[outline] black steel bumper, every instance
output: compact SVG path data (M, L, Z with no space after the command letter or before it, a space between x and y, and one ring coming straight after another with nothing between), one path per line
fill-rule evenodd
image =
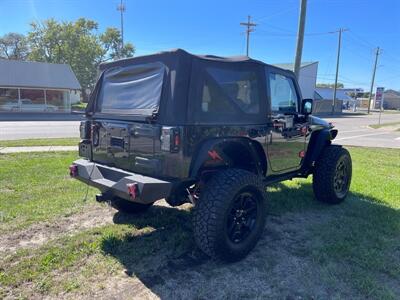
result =
M115 168L92 162L85 159L77 159L72 165L75 171L70 175L77 179L97 188L105 195L111 199L116 196L131 201L146 204L148 204L160 199L166 198L170 194L172 187L172 183L154 178L141 175ZM134 184L138 191L133 195L129 193L129 186Z

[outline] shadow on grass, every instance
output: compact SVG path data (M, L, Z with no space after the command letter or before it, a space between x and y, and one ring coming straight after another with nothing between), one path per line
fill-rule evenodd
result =
M289 187L283 184L277 184L269 189L269 214L273 215L275 221L267 220L267 229L262 238L268 242L263 242L255 249L257 254L237 264L243 264L246 260L255 266L271 259L276 261L275 265L265 270L265 274L258 279L250 268L239 273L235 264L228 265L212 261L199 251L193 242L190 211L158 206L152 207L148 213L137 217L118 213L114 216L114 223L128 225L135 229L139 229L140 234L127 234L121 237L112 237L104 238L101 245L103 252L116 258L124 267L127 275L137 277L144 285L161 298L168 298L174 293L170 291L171 281L190 280L191 288L186 294L197 298L200 286L208 284L210 279L221 269L225 276L218 276L218 281L228 281L233 276L246 283L250 278L264 282L251 296L263 295L269 288L270 296L289 297L300 294L295 285L286 279L284 274L278 276L275 270L287 264L280 253L299 246L305 248L297 258L305 261L315 268L311 284L301 296L312 297L360 297L395 298L400 296L398 282L400 278L400 211L381 204L378 199L369 198L359 193L350 193L346 202L340 205L329 206L314 201L311 184L303 180ZM289 224L298 231L290 239L284 233ZM296 216L302 217L307 211L309 216L319 216L314 220L296 220ZM270 243L268 226L273 227L274 245ZM191 280L190 271L195 271L199 281ZM287 212L294 213L290 219L284 219ZM307 275L298 270L300 278ZM213 292L209 291L207 295L213 297ZM289 254L297 255L295 249ZM296 241L297 234L303 237ZM232 286L232 290L239 288ZM224 283L229 286L229 282Z

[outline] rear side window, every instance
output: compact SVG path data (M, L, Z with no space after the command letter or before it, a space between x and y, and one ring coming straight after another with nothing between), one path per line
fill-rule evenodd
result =
M101 113L122 114L140 114L149 115L158 108L160 101L165 70L165 66L161 63L152 63L148 64L119 67L107 70L104 74L98 99L97 111Z
M269 80L269 84L271 101L271 107L272 111L291 112L297 112L298 98L297 93L293 81L293 79L284 75L272 72L268 76Z
M205 69L205 74L203 86L201 92L201 111L204 113L225 115L246 114L258 114L260 111L260 100L258 79L256 71L237 70L209 67Z

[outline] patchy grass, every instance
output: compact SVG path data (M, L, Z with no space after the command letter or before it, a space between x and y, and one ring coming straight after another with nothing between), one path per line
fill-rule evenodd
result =
M42 139L31 139L9 140L0 140L0 148L5 147L12 147L33 146L77 146L80 140L79 138L44 138Z
M78 212L87 204L83 200L87 190L86 186L69 177L68 167L71 162L77 158L76 152L50 152L48 153L24 153L0 155L0 210L2 218L0 225L0 232L11 230L20 229L38 221L45 221ZM92 198L94 193L94 189L88 189L88 197Z
M71 106L72 109L77 110L85 110L87 105L87 103L81 102L76 102L78 103L73 103Z
M313 237L319 240L318 246L312 248L312 256L328 274L326 280L349 281L363 296L378 299L394 299L400 297L400 234L400 150L353 148L351 152L353 160L353 179L350 197L343 205L343 213L335 218L311 230Z
M313 201L311 179L289 181L269 187L269 216L265 233L255 250L244 261L227 265L210 261L197 252L191 237L190 206L177 209L160 206L152 207L148 213L134 217L118 213L114 215L113 223L89 229L67 236L62 236L34 249L21 249L15 253L0 258L0 296L27 298L61 297L74 298L95 296L125 298L300 298L399 299L400 292L400 151L395 149L350 148L354 170L351 192L346 202L340 205L330 206ZM17 204L15 218L5 220L10 228L19 228L16 224L49 219L71 212L62 203L82 209L81 197L85 186L66 178L66 168L75 155L69 153L34 154L32 166L18 173L9 172L7 178L0 172L0 187L5 182L18 193L8 205L4 205L6 197L1 198L2 209L11 212L11 203ZM27 205L18 186L24 182L21 176L29 177L36 189L31 205ZM15 160L29 159L32 155L0 156L1 171L5 165L11 170ZM44 173L55 188L64 190L59 197L51 193L43 180ZM29 217L28 208L36 212L43 210L40 217ZM42 203L37 195L40 189L46 200ZM33 166L43 164L43 172L37 171ZM50 156L54 157L52 163L48 163Z
M390 123L385 123L369 125L369 127L376 129L382 128L385 127L394 127L400 129L400 122L388 122Z
M384 110L383 113L388 114L400 114L400 110Z

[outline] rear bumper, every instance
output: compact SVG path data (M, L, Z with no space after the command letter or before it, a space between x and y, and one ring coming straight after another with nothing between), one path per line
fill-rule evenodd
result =
M73 177L99 189L102 193L111 199L116 196L134 202L146 204L153 203L154 201L168 197L172 188L172 183L154 178L141 175L89 161L85 159L79 159L73 162L76 167L76 172ZM135 197L129 194L128 186L134 183L137 187L137 193Z

